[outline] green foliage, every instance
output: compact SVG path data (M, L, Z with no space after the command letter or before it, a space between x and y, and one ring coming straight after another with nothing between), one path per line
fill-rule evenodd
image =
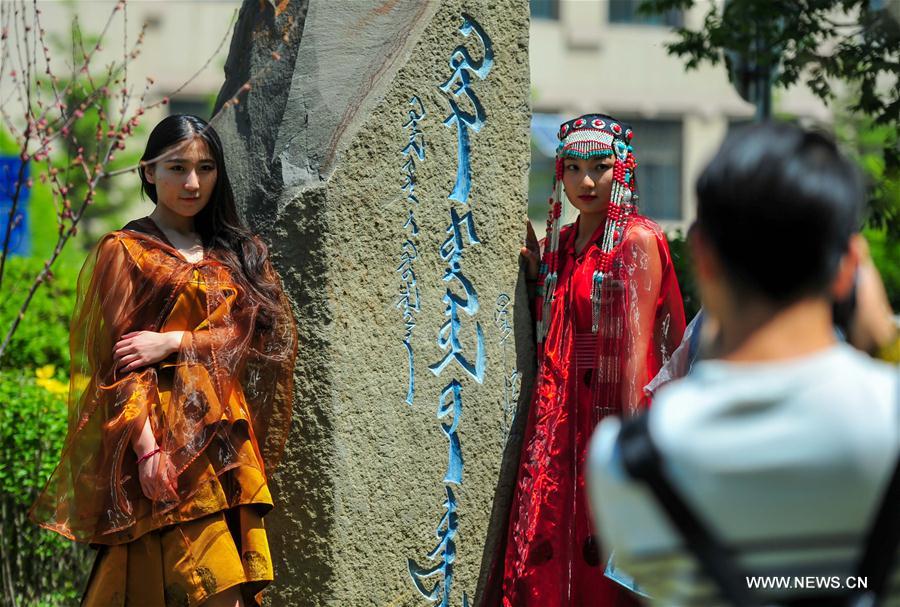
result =
M774 70L774 85L784 87L802 83L821 99L836 108L835 130L838 138L852 150L871 185L865 223L874 259L882 274L893 307L897 310L900 303L897 261L900 257L896 242L900 237L900 57L900 22L884 5L864 0L730 0L726 3L708 3L702 26L695 30L684 27L676 30L677 40L666 46L670 54L683 58L688 68L693 69L705 63L713 65L725 64L732 79L736 77L730 62L736 56L744 57L749 64L762 71ZM664 13L671 10L689 10L698 5L698 0L642 0L641 11L647 13ZM832 84L839 80L853 95L837 104Z
M73 270L59 272L50 282L39 288L0 365L0 559L5 565L0 577L9 575L19 606L68 605L77 604L79 590L87 572L88 551L53 533L39 528L27 520L27 511L57 462L66 431L66 403L68 359L68 322L74 303L76 275ZM7 260L3 297L0 301L0 327L7 330L42 263L36 259L12 257ZM3 589L9 588L4 579Z
M14 138L9 134L5 128L0 128L0 154L7 155L18 156L21 151Z
M58 242L59 228L53 193L50 186L36 179L30 191L27 204L29 219L29 228L31 239L31 258L43 260L49 259ZM76 271L83 264L87 240L82 232L67 242L53 266L53 272ZM31 174L35 176L48 173L49 163L31 161ZM4 293L7 284L4 277ZM36 270L31 277L36 276Z
M68 369L69 353L69 320L74 306L77 275L75 270L62 265L52 280L38 288L25 316L20 324L0 362L0 369L20 370L29 367L35 367L51 364L63 369ZM34 278L43 266L39 259L12 257L7 260L4 281L3 296L0 300L0 327L5 335L29 290Z
M52 532L39 528L27 519L28 509L56 464L66 431L67 417L64 397L54 386L63 386L64 376L38 378L32 369L0 369L0 504L0 558L3 562L4 589L12 583L19 606L58 605L71 605L77 602L80 590L88 572L90 554L86 548L73 543ZM50 367L43 370L46 376L54 372Z
M882 277L890 304L893 310L900 310L900 262L900 240L891 237L885 229L868 228L862 232L868 241L872 258Z
M840 140L853 155L867 178L869 186L869 196L865 221L867 227L882 231L895 240L900 237L900 164L892 163L888 150L900 149L900 136L896 127L876 124L874 120L865 116L838 114L835 127L836 134Z
M777 68L775 83L785 87L801 81L824 101L831 101L834 95L829 80L837 79L858 88L861 93L852 110L874 117L879 124L896 124L900 119L900 81L896 78L900 68L900 23L885 9L874 9L868 0L731 0L727 4L711 3L700 30L677 29L679 40L667 45L669 53L685 58L688 68L695 68L706 61L714 65L728 60L722 51L734 51L750 57L755 65L764 69ZM641 10L648 13L690 9L697 4L696 0L643 0Z
M692 262L686 236L683 231L679 230L668 236L670 250L672 257L684 304L685 317L688 323L694 317L701 307L700 296L695 282Z
M730 0L725 5L710 3L701 29L677 28L678 40L666 46L669 53L683 58L689 70L704 63L729 65L735 54L745 57L759 71L775 70L774 85L785 87L801 82L826 103L834 104L833 82L840 81L854 93L847 108L838 107L837 129L843 128L843 118L850 117L859 129L859 159L875 186L870 198L868 225L886 229L893 238L900 236L900 53L900 23L887 9L865 0ZM693 9L698 0L643 0L640 10L650 13Z

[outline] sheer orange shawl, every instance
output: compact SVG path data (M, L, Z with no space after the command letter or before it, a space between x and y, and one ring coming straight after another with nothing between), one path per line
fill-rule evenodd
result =
M240 276L236 278L213 249L206 251L202 262L189 264L147 217L105 236L88 257L79 277L77 299L70 332L71 365L68 432L59 464L32 508L31 516L37 523L77 541L117 544L156 527L203 514L185 506L214 479L243 466L257 469L266 501L265 472L275 468L289 431L297 337L290 305L279 287L274 316L261 322L261 302ZM114 370L112 348L124 333L139 331L185 331L179 352L162 362L125 374ZM150 500L141 491L131 440L148 419L162 451L163 469L174 479L174 494ZM264 278L281 285L275 270L267 263ZM255 501L239 497L225 499L222 508L236 505L231 501Z

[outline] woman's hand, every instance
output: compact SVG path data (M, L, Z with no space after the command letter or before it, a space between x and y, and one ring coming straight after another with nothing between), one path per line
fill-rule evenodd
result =
M116 369L126 373L144 366L150 365L164 359L180 348L183 331L173 331L161 333L149 331L138 331L125 334L116 344L113 351L113 359Z
M540 261L540 247L530 220L526 221L526 237L525 246L521 248L520 252L526 263L526 279L530 281L536 281L538 277L538 272Z
M171 501L177 499L177 493L175 487L176 477L171 459L161 452L157 452L151 456L143 460L138 464L139 480L142 491L147 498L156 501Z

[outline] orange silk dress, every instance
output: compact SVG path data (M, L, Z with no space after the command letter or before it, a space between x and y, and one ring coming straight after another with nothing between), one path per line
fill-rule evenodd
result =
M246 603L256 605L262 588L274 578L262 517L274 506L265 475L279 457L289 425L296 332L286 298L281 293L274 312L264 312L249 287L235 277L216 252L207 250L203 261L189 264L147 217L103 238L79 277L79 296L72 322L72 368L69 432L61 461L32 510L32 517L40 524L73 539L99 545L100 549L84 599L84 605L160 605L193 606L226 589L240 584ZM124 375L115 370L111 359L112 347L124 333L141 330L185 332L179 351L164 361ZM132 439L148 419L162 451L159 474L167 474L174 489L171 495L148 498L141 490ZM266 266L267 279L278 281L272 267Z

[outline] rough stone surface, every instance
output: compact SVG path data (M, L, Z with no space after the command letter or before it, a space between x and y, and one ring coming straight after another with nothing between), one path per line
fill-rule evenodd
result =
M441 391L455 377L461 385L462 412L456 429L464 464L461 483L450 485L457 502L458 524L449 605L475 604L489 582L502 540L523 415L510 425L516 401L507 380L516 368L524 382L511 382L526 395L532 355L530 321L517 263L525 216L529 152L528 3L514 0L267 2L246 0L239 19L219 103L223 105L246 80L263 71L242 103L225 110L215 124L226 144L229 172L248 221L268 242L297 313L300 338L294 425L284 461L273 479L277 508L266 520L277 568L271 601L274 605L430 605L413 584L407 560L428 568L440 563L425 556L439 543L435 533L445 512L449 443L437 415ZM444 357L437 338L445 319L445 292L465 296L459 280L443 281L448 264L440 255L453 207L460 216L471 210L480 244L465 242L459 269L476 289L481 308L472 316L460 311L460 339L465 357L475 359L476 323L482 328L487 359L483 383L476 382L454 361L436 377L427 367ZM470 82L487 115L481 132L470 131L472 189L467 204L448 199L456 180L458 149L456 125L445 126L450 95L438 88L452 76L451 55L462 44L476 63L485 53L477 36L460 33L465 13L475 20L491 39L495 63L482 80L472 72ZM414 355L415 398L407 405L408 356L404 344L404 317L399 307L401 248L411 233L404 225L411 207L416 215L418 257L413 261L420 306L410 340ZM406 127L413 95L420 98L426 114L417 122L425 141L425 160L416 159L416 204L409 203L402 188L410 130ZM441 592L447 579L439 573L422 581ZM498 306L506 297L507 329ZM474 111L463 94L460 108ZM273 50L281 59L271 66Z

